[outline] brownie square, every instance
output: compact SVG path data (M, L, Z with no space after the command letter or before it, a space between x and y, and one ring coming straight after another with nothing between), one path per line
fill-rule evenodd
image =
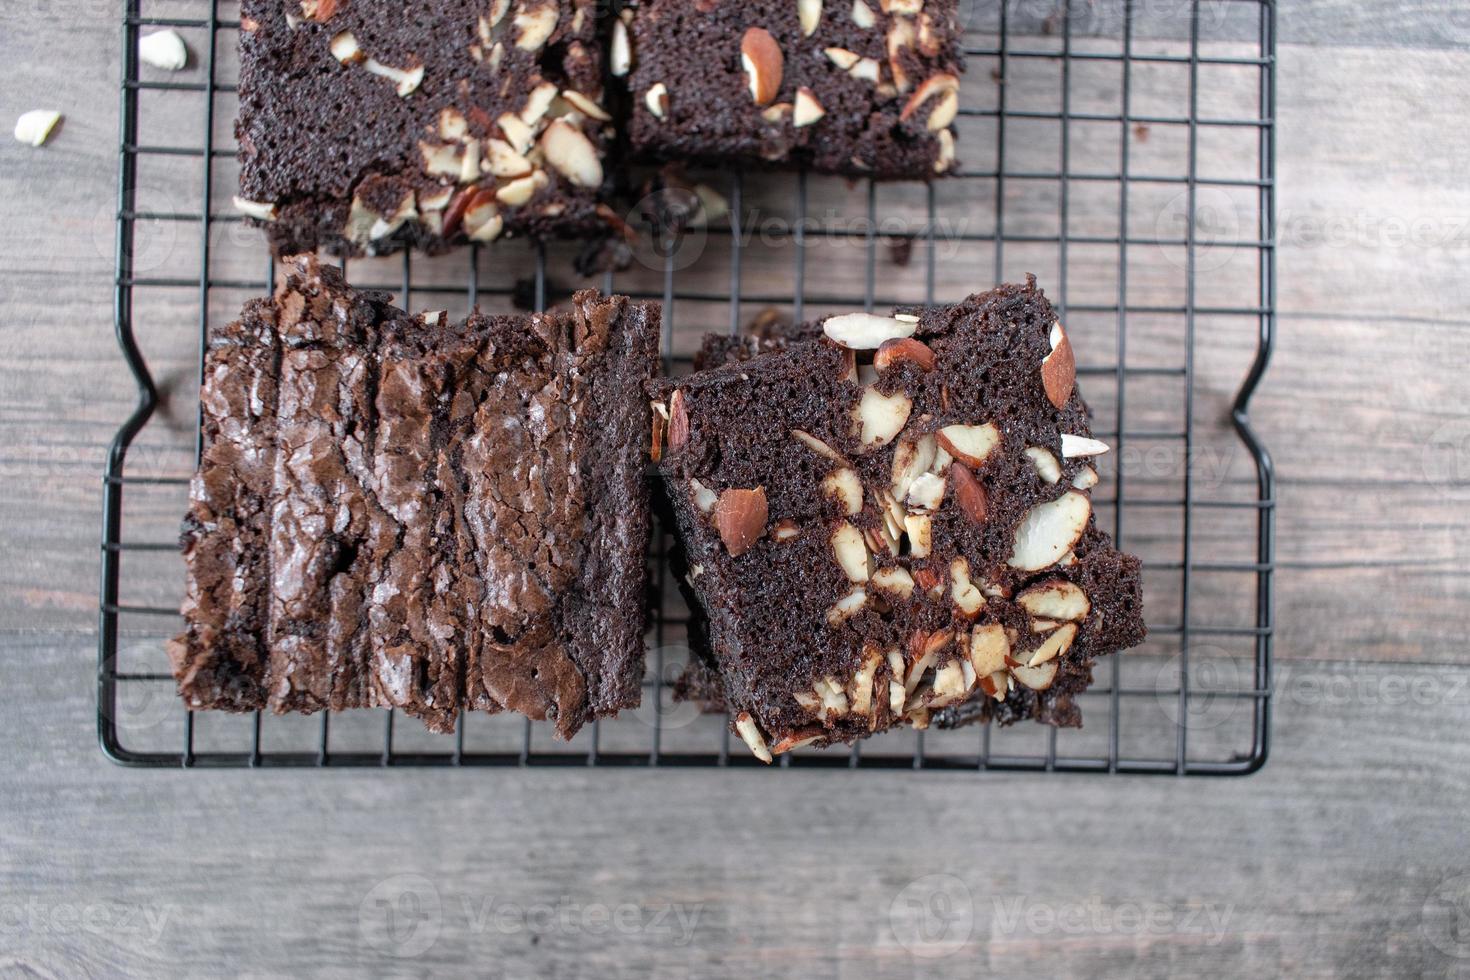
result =
M208 347L203 389L204 449L181 541L188 572L184 631L169 647L181 694L193 708L314 712L359 707L400 707L435 731L453 731L459 710L514 710L555 724L569 738L584 722L638 704L642 671L648 494L643 472L652 422L643 389L656 368L658 308L582 291L566 311L524 317L479 315L449 325L438 312L411 317L388 304L385 294L352 291L335 271L302 256L273 299L254 301Z
M642 155L665 159L739 160L810 168L818 172L884 178L929 178L953 169L955 140L951 126L958 108L961 61L957 0L756 0L649 0L626 8L614 26L610 58L613 75L625 74L631 105L627 128L631 147Z
M1090 684L1093 660L1143 639L1139 560L1116 550L1093 520L1089 491L1098 478L1092 458L1107 448L1092 438L1065 330L1032 279L939 308L830 317L819 340L797 340L652 387L667 425L658 466L683 547L678 570L696 616L697 661L679 690L684 696L731 712L736 730L762 759L800 745L848 742L891 727L1032 718L1059 726L1081 723L1074 696Z
M610 227L598 213L612 118L603 105L602 31L595 0L435 0L410 9L372 0L246 0L242 3L240 106L236 125L241 173L236 207L264 229L277 255L326 249L341 255L379 254L407 246L434 253L462 240L485 241L518 233L542 237L598 236Z

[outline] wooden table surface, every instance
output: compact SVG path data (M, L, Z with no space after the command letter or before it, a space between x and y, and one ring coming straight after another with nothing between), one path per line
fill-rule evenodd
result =
M119 19L112 3L8 3L0 13L1 117L47 104L66 112L66 124L45 150L0 144L0 468L0 876L0 972L22 976L374 974L809 976L1289 974L1470 976L1470 552L1470 430L1464 382L1470 352L1470 17L1458 0L1389 5L1330 0L1282 0L1279 12L1279 349L1254 411L1280 472L1273 758L1260 774L1241 780L884 772L546 771L134 771L104 761L94 736L98 498L104 448L135 395L110 334Z

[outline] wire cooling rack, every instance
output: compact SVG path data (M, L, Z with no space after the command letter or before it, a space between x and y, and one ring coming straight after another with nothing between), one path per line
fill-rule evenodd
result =
M1244 0L964 0L966 59L957 174L929 185L858 182L799 174L695 173L729 202L729 218L640 251L629 271L603 277L602 288L663 301L666 369L684 371L703 331L735 329L769 307L796 321L844 309L947 301L1035 271L1066 320L1098 435L1113 444L1093 499L1098 518L1123 548L1142 554L1150 638L1142 648L1100 662L1094 687L1080 698L1085 727L1065 732L1034 725L886 733L852 749L803 750L781 757L780 766L1033 770L1225 775L1251 773L1266 761L1270 728L1274 492L1270 458L1248 423L1249 400L1270 359L1274 327L1274 1ZM128 0L124 14L116 246L116 338L138 385L138 404L115 436L104 473L98 688L100 745L113 761L138 766L584 765L755 766L725 724L670 698L685 659L688 615L663 565L670 537L656 525L650 558L651 630L642 708L589 726L569 743L516 716L465 715L453 736L432 735L386 711L277 717L186 712L176 699L162 644L178 627L183 568L175 543L198 447L197 385L206 331L234 316L244 299L270 291L275 273L259 235L232 213L237 8L220 0ZM573 247L505 241L428 260L405 255L348 263L354 285L388 289L407 308L499 309L556 302L584 282L571 271ZM137 38L167 26L183 33L192 53L189 69L174 76L138 64Z

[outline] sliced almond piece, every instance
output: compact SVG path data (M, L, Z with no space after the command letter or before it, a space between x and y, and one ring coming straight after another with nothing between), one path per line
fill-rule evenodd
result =
M613 22L609 54L609 64L612 75L616 77L625 77L630 72L632 65L632 54L631 43L628 28L625 22L620 19Z
M875 554L885 554L891 557L898 557L900 549L897 539L888 528L886 522L864 530L864 536L871 551Z
M900 120L905 121L915 115L929 100L943 97L952 93L956 95L955 109L957 109L957 94L959 87L959 80L955 75L948 73L937 73L923 81L909 98L900 113ZM932 130L942 130L949 124L946 122L942 125L928 127Z
M841 467L828 474L823 480L822 487L825 494L839 504L848 516L856 515L862 510L863 500L863 488L856 472L848 467Z
M1100 455L1108 452L1110 447L1102 441L1073 434L1063 433L1061 437L1062 458L1073 458Z
M875 647L864 647L863 661L848 685L848 695L852 713L865 716L871 715L873 707L873 687L877 671L882 662L882 656Z
M932 518L926 514L911 514L904 517L905 532L908 536L910 547L910 554L918 558L928 557L932 549Z
M997 701L1004 701L1008 692L1009 674L1003 670L981 677L979 686L983 693Z
M669 97L666 85L662 82L657 82L645 92L644 102L650 113L660 120L667 118L669 103Z
M720 495L714 511L714 518L722 541L733 558L745 553L764 534L768 513L766 498L763 487L752 489L729 488L723 491Z
M988 516L988 495L984 487L968 468L964 464L957 462L949 469L953 485L955 501L963 512L976 524L983 524Z
M762 106L769 105L775 98L781 84L784 64L781 48L769 31L758 26L746 29L741 42L741 59L752 97L756 104Z
M458 182L464 184L472 183L479 177L481 169L480 164L480 158L481 146L479 141L472 141L465 144L461 160L461 165L458 177Z
M851 313L829 317L823 323L823 334L843 347L854 350L877 350L887 341L897 338L911 337L916 327L915 323L868 313Z
M938 97L926 120L926 128L932 132L944 131L952 124L957 115L959 106L959 94L957 89L945 92Z
M874 83L878 83L881 73L881 66L875 59L863 57L859 59L848 71L849 75L856 79Z
M874 587L905 600L911 597L915 586L914 579L907 570L899 566L890 566L879 569L871 575L871 582Z
M841 625L849 618L863 608L867 600L867 595L863 588L859 587L854 589L831 607L827 613L827 621L829 626L835 628Z
M881 372L904 362L913 363L926 373L934 369L936 362L934 351L922 342L912 337L887 339L878 349L874 359L874 367Z
M876 18L871 8L862 0L853 0L851 14L853 22L861 29L871 29L876 22Z
M1076 371L1074 353L1060 320L1054 322L1049 335L1050 351L1042 361L1041 376L1047 398L1055 408L1062 409L1067 405L1075 385Z
M756 757L767 764L772 763L772 756L765 739L751 716L748 712L740 712L735 721L735 727L737 732Z
M496 121L509 146L517 153L522 154L528 152L535 138L535 132L518 116L511 113L503 113Z
M791 102L779 102L766 107L761 112L762 119L769 123L780 125L786 123L788 119L793 118L794 108Z
M935 173L946 173L953 165L956 158L956 151L953 130L945 129L939 131L936 135L938 143L938 151L933 168Z
M1099 477L1095 469L1089 466L1084 466L1074 477L1072 481L1072 487L1083 490L1089 489L1096 485L1099 481Z
M938 443L956 459L973 468L981 467L1001 441L1000 431L992 422L979 425L952 425L941 428L937 434Z
M512 180L500 186L496 192L497 201L511 207L523 205L541 188L547 185L548 179L543 171L537 170L526 176Z
M351 32L343 31L334 35L329 42L329 51L336 60L344 64L357 64L363 62L367 56L362 51L355 37Z
M690 430L685 394L682 389L676 389L670 397L669 410L670 415L669 420L668 440L670 448L680 448L688 441Z
M833 64L845 71L851 70L860 60L860 56L852 51L837 47L829 47L824 49L824 53Z
M1059 665L1054 661L1037 666L1021 666L1012 668L1011 672L1021 684L1033 690L1040 691L1049 688L1055 680Z
M985 677L1006 669L1006 660L1010 652L1010 642L1004 630L999 624L991 623L976 627L970 636L968 654L973 667L978 676Z
M395 83L395 91L401 97L406 97L418 89L424 76L424 65L418 65L408 69L401 69L386 65L368 57L363 63L364 68L369 72L389 79Z
M892 467L891 490L894 501L906 499L911 485L920 475L934 470L937 452L937 441L931 433L916 439L906 439L900 442L895 451Z
M772 539L777 542L787 542L800 536L800 531L794 520L784 519L774 525L771 532Z
M1090 513L1090 502L1082 492L1069 491L1056 500L1034 506L1028 512L1017 529L1014 549L1008 563L1013 567L1028 571L1036 571L1051 566L1071 550L1085 529Z
M1026 665L1033 668L1049 662L1068 651L1075 639L1079 628L1076 623L1064 623L1049 635L1039 648L1032 652Z
M803 86L798 89L795 98L793 114L793 123L795 127L800 128L814 124L825 116L825 110L816 96L810 88Z
M968 692L969 688L965 680L965 667L960 660L953 660L936 670L932 686L932 696L929 702L929 707L943 707L962 699Z
M612 121L612 116L603 107L590 97L574 90L567 89L560 92L560 97L577 110L590 118L605 122Z
M690 483L691 500L699 511L707 514L713 511L719 499L719 495L714 491L706 486L697 479L691 478Z
M773 755L780 755L809 745L825 735L825 731L821 728L811 729L804 728L791 733L772 744L770 750Z
M1090 602L1084 591L1074 583L1063 579L1057 579L1035 585L1023 591L1016 597L1016 601L1031 615L1050 619L1076 622L1085 619L1090 611Z
M603 180L603 168L595 147L582 130L559 118L549 125L539 141L539 145L549 164L574 184L582 187L593 188L600 186Z
M275 203L250 201L237 195L232 198L233 205L237 211L249 217L263 221L276 221L278 212Z
M985 606L986 600L980 589L971 582L968 559L958 557L952 560L950 567L953 600L958 614L967 619L973 620Z
M170 28L141 37L138 42L138 58L145 63L164 70L177 71L184 69L188 63L188 51L182 38L177 32Z
M835 529L830 538L834 556L850 581L860 584L868 581L871 573L871 560L862 533L854 526L844 522Z
M463 114L453 107L446 107L440 111L437 121L437 127L440 137L446 141L453 142L464 139L468 131L468 123Z
M510 144L503 140L492 138L484 141L485 151L482 155L481 169L498 178L514 178L527 175L533 170L533 166L527 158L512 148Z
M889 395L884 395L875 388L867 386L853 412L860 443L864 450L871 450L887 444L902 430L912 409L912 402L902 391Z
M525 104L518 114L522 121L534 129L540 121L547 113L558 94L557 86L549 82L543 82L533 88L527 96Z
M923 472L912 481L905 499L905 506L910 513L931 513L937 510L944 497L946 482L944 478L932 472Z
M815 689L821 703L821 711L824 721L830 724L833 719L846 715L849 711L850 705L843 687L836 677L828 676L815 682Z
M1033 465L1039 477L1047 484L1056 484L1062 476L1061 466L1053 455L1046 449L1039 447L1029 447L1023 452Z
M462 153L459 146L428 143L420 140L419 144L425 172L432 176L448 176L458 178L462 168Z
M510 6L510 0L492 0L491 6L488 16L485 21L485 29L487 33L489 29L498 25L508 11Z
M559 4L555 2L548 2L529 9L523 9L517 12L512 21L512 26L517 30L516 47L526 51L537 51L541 49L554 32L559 19Z
M804 36L810 37L816 30L821 18L823 6L822 0L796 0L799 24Z
M846 464L846 459L839 453L826 443L802 430L792 430L792 435L809 448L835 462Z

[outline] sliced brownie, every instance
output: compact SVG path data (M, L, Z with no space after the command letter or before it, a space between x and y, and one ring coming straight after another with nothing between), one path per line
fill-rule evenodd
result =
M408 317L379 294L352 291L336 271L299 257L273 301L257 301L210 346L204 387L205 447L182 539L189 577L185 630L170 647L182 695L192 707L243 710L267 706L278 712L393 706L421 718L434 731L452 731L460 707L553 719L566 738L588 720L637 704L641 679L647 507L643 468L651 422L643 390L657 363L658 309L582 291L565 312L520 316L482 316L447 325L441 313Z
M782 165L805 165L818 172L886 178L927 178L954 168L953 121L958 109L961 62L956 0L754 0L649 0L626 8L614 25L609 61L614 75L625 75L631 106L627 128L632 149L662 159L743 160Z
M459 240L489 241L501 235L595 236L608 230L598 211L611 118L603 103L602 29L595 0L439 0L410 9L364 0L246 0L242 4L240 107L236 125L241 171L237 208L264 227L278 255L326 248L343 255L386 252L408 245L434 253Z
M763 759L801 744L847 742L896 725L1035 718L1056 725L1079 725L1074 695L1089 686L1093 660L1142 640L1139 560L1117 551L1092 519L1089 490L1098 480L1090 458L1107 448L1091 438L1086 407L1076 392L1071 345L1046 299L1030 279L933 310L833 316L822 323L823 336L652 386L668 421L659 467L685 550L681 571L708 648L681 689L691 698L727 707L740 734Z

